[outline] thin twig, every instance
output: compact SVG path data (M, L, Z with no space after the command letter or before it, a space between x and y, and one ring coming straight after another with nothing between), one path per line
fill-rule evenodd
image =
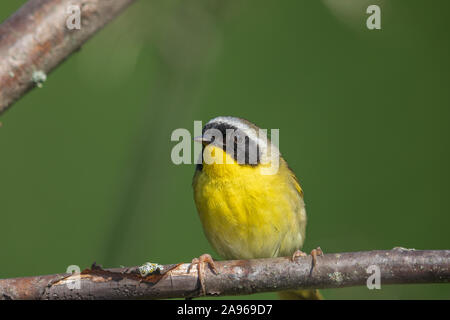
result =
M448 283L450 279L450 250L413 250L396 248L392 250L328 254L317 257L317 264L311 273L311 256L298 258L294 263L288 258L222 261L215 262L219 273L217 275L205 266L204 282L207 295L239 295L301 288L306 289L319 288L335 288L366 285L369 278L376 268L380 271L381 285L423 283ZM188 273L189 264L165 265L162 272L142 278L136 271L136 267L117 269L103 269L96 266L74 275L62 274L0 280L0 299L130 299L144 297L150 299L192 297L198 297L201 291L198 279L198 270L195 264ZM80 286L78 290L72 286L78 279Z
M48 0L30 0L0 26L0 114L4 111L29 90L35 86L40 86L49 72L55 68L105 25L116 17L135 0ZM81 17L80 29L74 28L69 28L67 22L75 11L69 11L74 5L80 9Z

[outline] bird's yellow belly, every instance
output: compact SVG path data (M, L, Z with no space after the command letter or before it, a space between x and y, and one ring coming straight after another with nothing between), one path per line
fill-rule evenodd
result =
M206 236L219 255L226 259L248 259L290 255L296 250L301 248L304 238L306 219L303 200L296 191L279 176L267 176L255 175L254 169L250 167L240 168L239 175L211 179L206 173L200 174L194 186L194 197Z

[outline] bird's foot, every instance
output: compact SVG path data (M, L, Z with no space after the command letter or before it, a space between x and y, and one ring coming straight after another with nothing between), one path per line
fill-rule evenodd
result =
M311 274L313 270L317 263L317 256L323 256L324 254L321 248L320 247L316 247L318 248L312 250L310 254L312 257L312 263Z
M204 265L205 263L213 270L215 274L219 274L214 261L210 255L208 254L203 254L198 258L194 258L191 263L191 264L188 269L188 273L193 265L197 265L198 273L198 277L202 292L201 290L202 295L206 295L206 290L204 280Z
M296 250L293 254L291 258L291 261L294 262L296 261L294 260L298 257L305 257L308 255L300 250Z
M310 273L312 273L313 270L317 263L317 257L319 256L323 256L323 252L321 248L320 247L316 247L318 248L312 250L310 254L312 257L312 265ZM299 250L296 250L292 256L291 259L292 262L295 262L295 259L298 257L306 257L307 255L307 254Z

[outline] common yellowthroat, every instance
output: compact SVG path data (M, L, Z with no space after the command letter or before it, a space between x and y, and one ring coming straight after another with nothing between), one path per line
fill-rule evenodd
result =
M233 117L216 117L204 125L201 137L195 139L203 144L202 161L197 166L193 179L194 199L205 234L214 249L223 259L251 259L303 255L300 250L305 239L306 215L302 189L294 173L279 153L278 148L267 138L258 133L260 129L254 124L244 119ZM321 299L318 290L281 291L280 296L286 299ZM270 172L270 168L274 169L274 162L278 162L274 172ZM210 260L210 255L203 255L204 260Z

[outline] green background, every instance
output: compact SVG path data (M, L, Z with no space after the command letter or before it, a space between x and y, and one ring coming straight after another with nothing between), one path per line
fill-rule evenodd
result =
M193 120L207 121L214 116L229 115L244 117L264 128L280 128L280 149L303 185L309 220L304 251L319 246L328 253L401 247L421 249L450 249L449 165L450 109L450 58L448 1L337 1L219 1L172 1L140 1L130 8L51 74L42 89L34 89L0 117L0 255L0 278L65 272L68 265L77 264L83 269L95 261L105 267L141 264L146 261L165 263L187 262L203 253L214 253L203 234L193 201L191 186L194 165L174 165L169 157L175 143L170 141L172 130L184 127L193 132ZM417 285L385 286L380 290L369 290L364 287L322 291L327 299L361 299L450 298L450 285ZM380 4L382 30L368 30L366 9L369 4ZM4 20L26 1L5 0L0 2L0 21ZM252 298L276 298L274 293L248 296Z

